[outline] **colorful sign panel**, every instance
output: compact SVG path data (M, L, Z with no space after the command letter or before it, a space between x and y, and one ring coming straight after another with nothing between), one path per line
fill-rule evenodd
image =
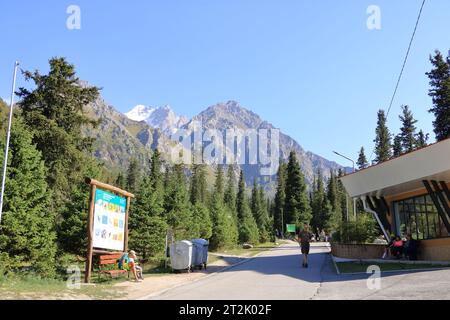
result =
M103 249L123 251L124 247L125 227L126 209L127 199L99 189L96 189L95 196L94 217L93 240L93 247Z
M290 233L295 233L296 231L296 225L294 224L287 224L286 227L287 232Z

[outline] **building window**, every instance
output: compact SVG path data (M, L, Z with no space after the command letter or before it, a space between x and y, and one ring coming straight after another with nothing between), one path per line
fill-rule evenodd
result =
M430 195L426 195L420 196L396 202L395 205L398 223L397 230L403 238L405 236L410 232L414 239L421 240L449 237L450 236L438 213Z

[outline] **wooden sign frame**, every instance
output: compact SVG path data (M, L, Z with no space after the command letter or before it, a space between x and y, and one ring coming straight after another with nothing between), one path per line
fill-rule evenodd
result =
M85 283L90 283L91 278L92 266L92 258L94 253L101 254L110 254L114 252L103 250L95 250L93 247L93 232L95 200L95 196L97 188L103 190L113 192L113 193L126 198L125 226L124 245L124 252L128 251L128 225L129 211L131 199L136 197L133 194L121 189L108 184L106 184L90 178L86 178L85 182L90 185L90 196L87 228L88 232L88 245L86 265L85 272Z

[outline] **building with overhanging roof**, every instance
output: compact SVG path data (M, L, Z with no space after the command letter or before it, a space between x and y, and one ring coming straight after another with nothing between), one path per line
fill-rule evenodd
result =
M376 219L386 238L389 239L391 234L405 236L410 232L414 238L421 241L419 258L425 260L450 260L450 139L442 141L342 177L341 180L350 196L354 199L361 199L364 205L365 211L372 213Z

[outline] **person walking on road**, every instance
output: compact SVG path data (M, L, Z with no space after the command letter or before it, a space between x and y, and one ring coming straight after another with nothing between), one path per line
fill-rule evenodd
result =
M300 231L299 236L299 241L301 249L301 252L303 256L303 266L304 268L308 268L308 257L310 249L310 242L312 235L312 234L309 230L309 226L305 224L304 229Z

